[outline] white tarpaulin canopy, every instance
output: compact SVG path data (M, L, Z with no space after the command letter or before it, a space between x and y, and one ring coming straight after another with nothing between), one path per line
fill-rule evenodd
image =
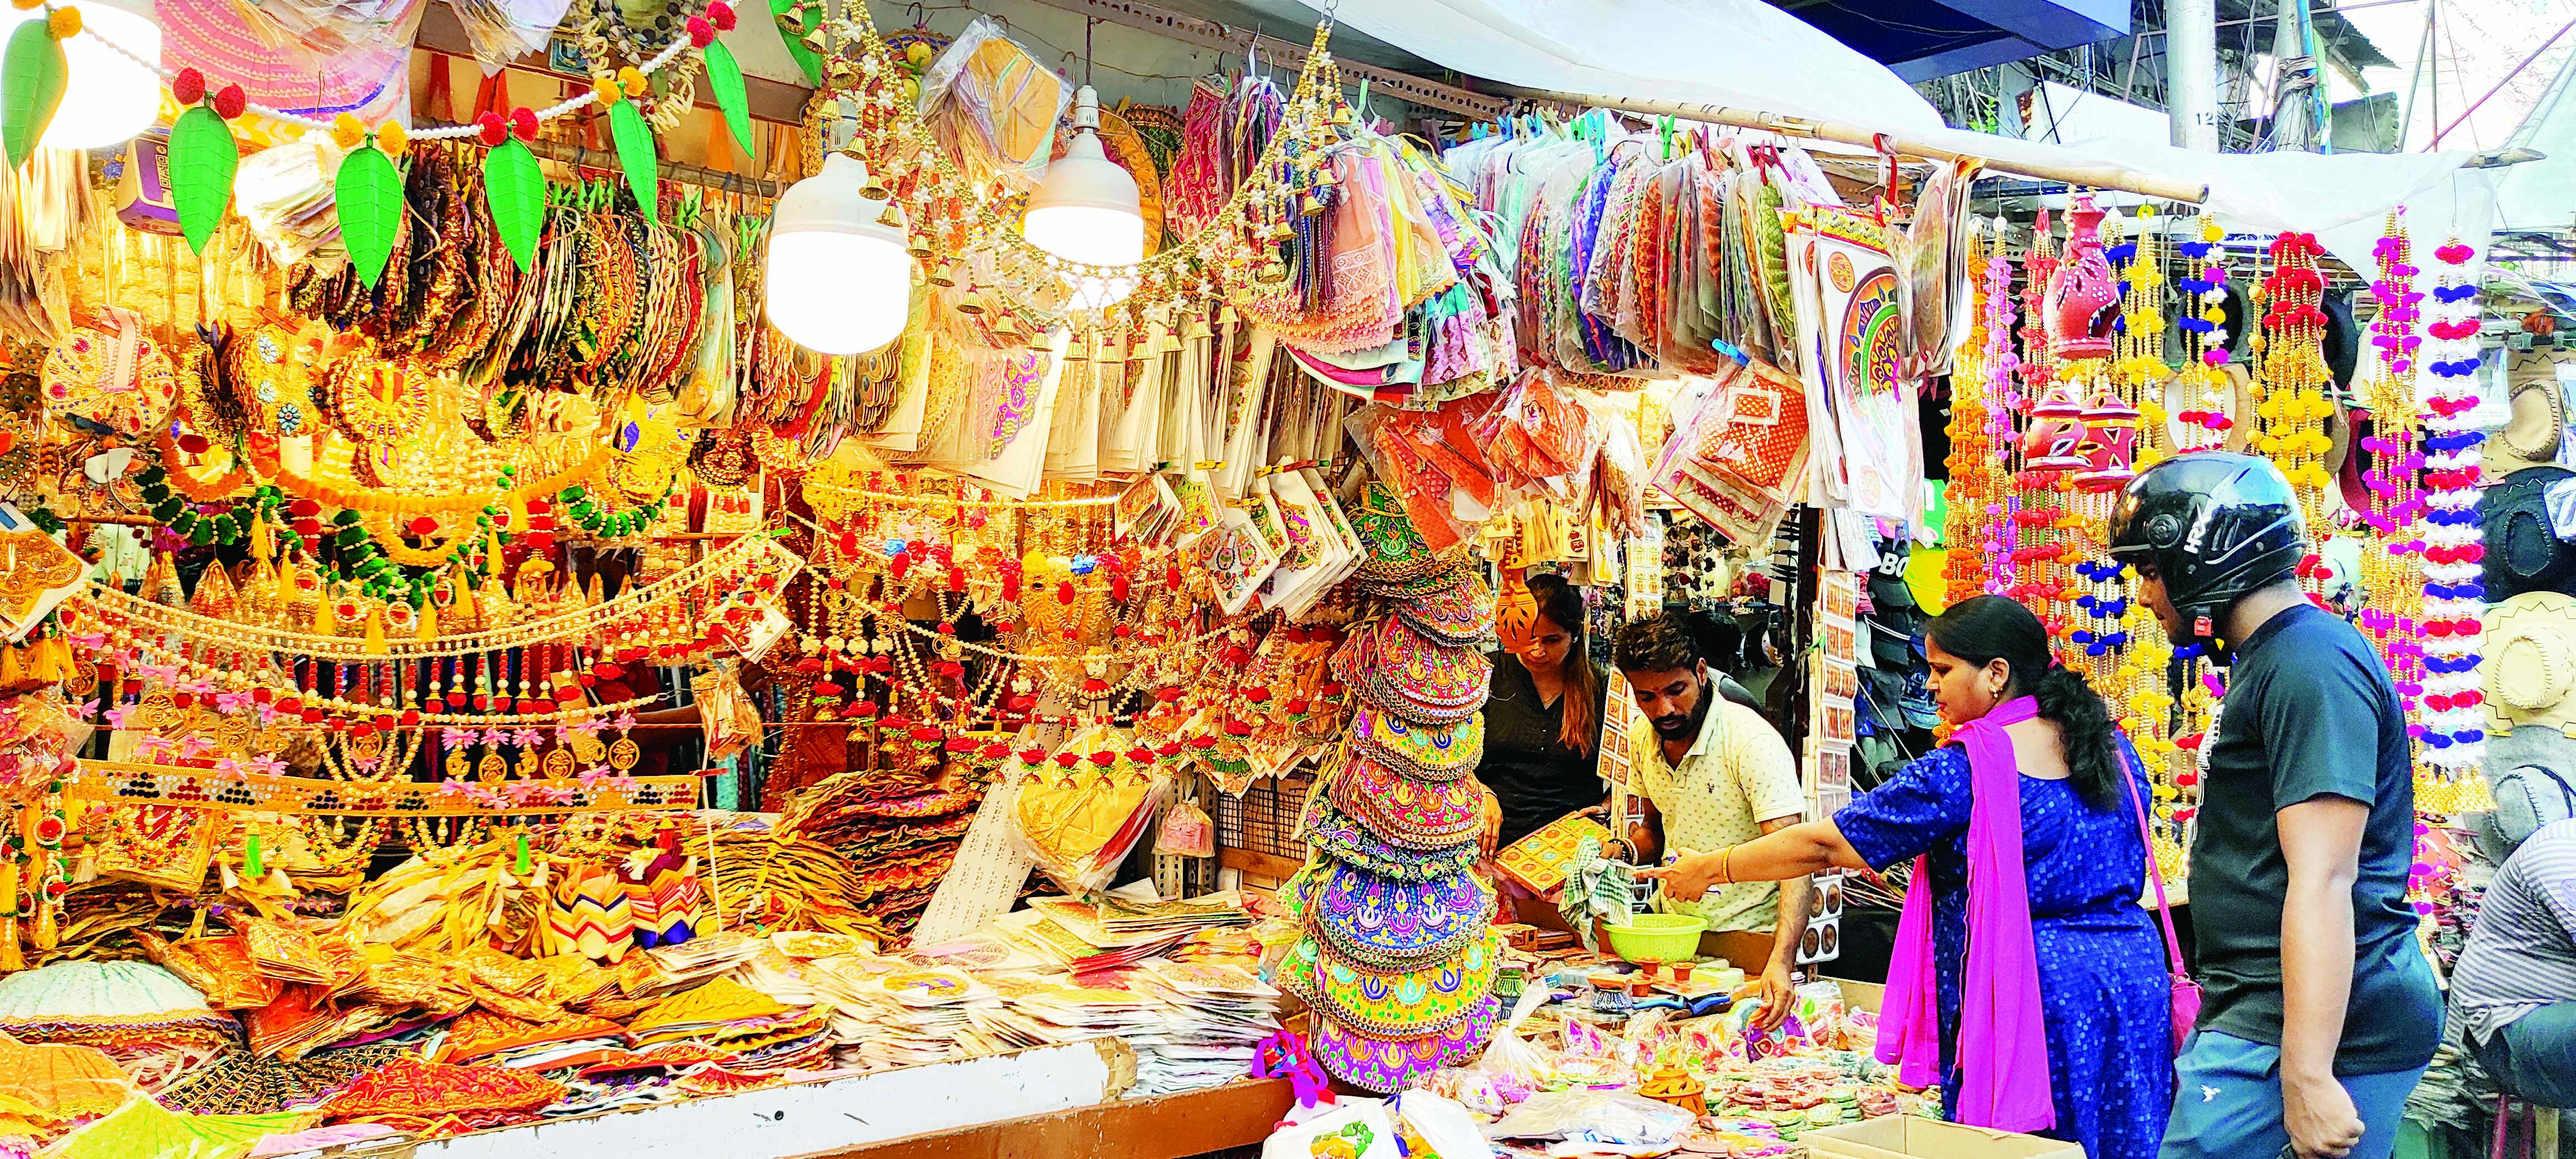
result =
M2004 172L2020 165L2121 168L2209 188L2205 204L2234 230L2314 232L2349 262L2354 251L2342 239L2363 235L2356 253L2364 259L2389 208L2414 202L2409 224L2418 237L2456 232L2482 246L2493 214L2484 176L2459 170L2472 154L2208 154L2126 138L2043 143L1943 127L1937 112L1893 72L1763 0L1368 0L1341 6L1336 21L1460 72L1510 86L1633 99L1718 104L1738 110L1842 122L1908 142L1980 157ZM1320 10L1327 0L1304 0Z

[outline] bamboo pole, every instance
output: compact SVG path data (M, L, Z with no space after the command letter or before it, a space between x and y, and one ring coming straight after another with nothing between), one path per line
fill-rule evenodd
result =
M1668 116L1686 120L1771 131L1787 136L1829 141L1937 161L1982 158L1870 131L1847 123L1813 120L1715 105L1606 96L1499 85L1510 96L1578 108L1601 107L1650 116ZM2196 204L2207 200L2206 184L2181 181L2120 167L1988 162L1989 167L2034 178Z

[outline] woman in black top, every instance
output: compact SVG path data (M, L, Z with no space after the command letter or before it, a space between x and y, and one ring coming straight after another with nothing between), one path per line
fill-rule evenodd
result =
M1542 574L1525 581L1537 614L1506 617L1500 633L1511 660L1495 659L1485 716L1485 748L1476 774L1486 788L1484 846L1488 854L1562 817L1603 803L1608 789L1596 770L1607 674L1590 661L1585 643L1585 609L1581 595L1560 576Z

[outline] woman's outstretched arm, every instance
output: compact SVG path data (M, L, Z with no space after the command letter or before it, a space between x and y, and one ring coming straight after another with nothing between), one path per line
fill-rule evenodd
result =
M1800 823L1732 847L1685 856L1670 866L1640 870L1639 877L1665 881L1668 896L1694 900L1715 886L1742 881L1776 881L1796 878L1831 868L1869 869L1831 819Z

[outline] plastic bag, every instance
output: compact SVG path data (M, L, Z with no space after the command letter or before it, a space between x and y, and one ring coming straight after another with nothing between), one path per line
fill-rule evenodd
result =
M918 111L941 144L977 184L996 177L1016 192L1032 190L1044 178L1053 143L1055 126L1071 103L1072 94L1066 83L1030 53L1009 39L998 22L985 16L970 23L923 73Z
M1191 801L1175 801L1165 813L1159 830L1155 848L1157 854L1199 858L1210 858L1216 856L1214 822L1206 811Z
M1406 1159L1493 1159L1493 1149L1481 1133L1479 1122L1467 1108L1455 1101L1424 1090L1407 1090L1394 1097L1395 1119Z
M1615 1148L1670 1149L1681 1134L1693 1126L1697 1119L1689 1110L1629 1093L1601 1090L1581 1089L1538 1093L1484 1131L1489 1139L1556 1139Z
M1263 1144L1262 1159L1402 1159L1397 1131L1382 1100L1344 1098L1321 1113L1277 1129Z

